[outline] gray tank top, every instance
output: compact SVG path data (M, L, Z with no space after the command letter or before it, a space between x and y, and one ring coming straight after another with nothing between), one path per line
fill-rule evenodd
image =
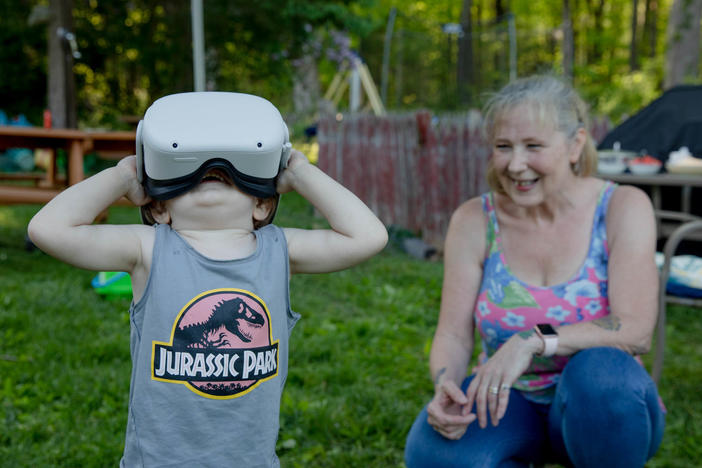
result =
M279 463L275 450L279 424L280 398L287 374L288 344L290 333L299 316L291 310L289 298L289 266L286 240L280 228L270 225L256 231L257 249L248 258L226 261L212 260L200 254L167 225L157 225L151 272L143 297L130 307L132 372L125 448L120 467L278 467Z

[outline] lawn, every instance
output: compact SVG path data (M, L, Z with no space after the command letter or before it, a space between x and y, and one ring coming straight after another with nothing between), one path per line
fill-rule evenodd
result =
M290 372L282 401L278 452L284 467L401 467L405 436L416 414L432 395L428 371L428 354L439 305L442 268L440 263L415 260L391 245L383 253L358 267L331 275L298 275L292 278L291 306L304 317L294 328L290 353ZM0 467L116 467L122 451L130 376L128 298L106 299L97 295L89 285L94 273L69 267L37 251L25 251L25 228L38 206L0 207ZM702 465L702 323L698 309L670 308L667 327L668 351L660 390L669 412L663 445L648 467L686 467ZM276 222L281 225L307 227L322 225L309 205L296 195L284 195ZM110 209L109 222L139 222L135 209L119 207Z

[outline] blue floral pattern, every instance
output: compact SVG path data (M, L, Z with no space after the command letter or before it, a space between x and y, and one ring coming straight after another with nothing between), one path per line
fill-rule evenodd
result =
M537 287L524 283L514 276L505 261L501 246L501 237L493 202L493 194L487 193L482 196L483 208L488 218L487 241L490 250L485 260L483 277L474 313L476 325L485 348L479 362L484 361L515 333L533 328L538 323L550 323L554 325L565 325L598 318L609 314L607 271L609 251L607 245L605 221L608 203L616 185L607 181L601 192L594 215L590 241L587 257L577 274L567 282L551 287ZM549 394L569 358L560 356L553 357L534 359L530 368L515 384L515 388L529 392L530 398L544 402L550 401Z

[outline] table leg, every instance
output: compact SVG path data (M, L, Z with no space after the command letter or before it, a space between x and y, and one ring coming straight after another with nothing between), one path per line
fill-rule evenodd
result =
M688 185L681 187L681 211L684 213L690 213L691 206L690 205L692 187Z
M71 141L69 150L68 163L68 186L73 185L83 180L84 179L83 164L83 145L82 140L76 140Z
M661 211L662 200L661 191L659 186L655 185L651 187L651 197L655 212ZM660 237L662 230L662 222L660 218L656 216L656 231Z

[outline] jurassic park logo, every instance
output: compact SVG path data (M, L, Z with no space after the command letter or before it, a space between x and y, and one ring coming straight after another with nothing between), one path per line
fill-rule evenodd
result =
M152 379L160 381L185 384L194 392L205 397L222 399L239 397L251 390L261 382L274 377L278 372L278 342L272 342L270 314L264 302L251 292L235 289L218 289L203 293L191 300L180 312L173 326L170 343L154 341L152 345Z

